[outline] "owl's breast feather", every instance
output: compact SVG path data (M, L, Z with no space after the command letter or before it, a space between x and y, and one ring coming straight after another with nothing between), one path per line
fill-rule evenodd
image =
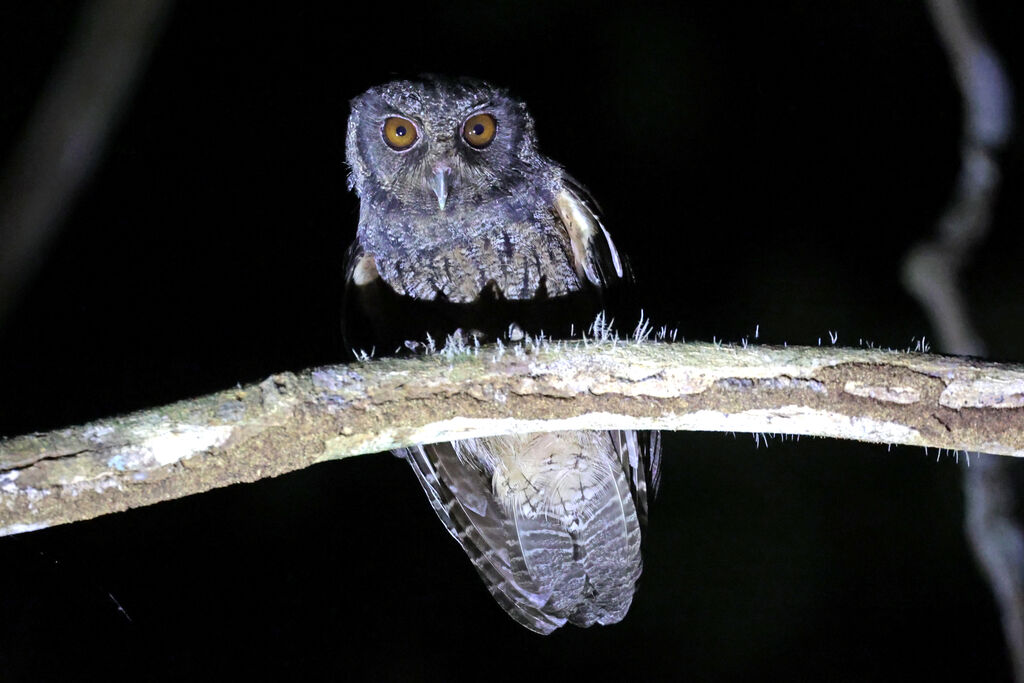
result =
M492 205L488 210L469 211L462 209L436 216L394 213L373 218L360 225L359 238L364 251L374 257L379 274L397 293L429 300L442 296L452 302L467 303L474 301L487 286L493 284L499 294L508 299L525 300L544 294L551 297L564 295L580 289L580 281L572 262L571 247L555 213L546 210L529 213L519 210L504 211Z

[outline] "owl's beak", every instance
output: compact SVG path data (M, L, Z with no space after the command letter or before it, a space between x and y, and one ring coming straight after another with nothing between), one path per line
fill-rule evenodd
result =
M447 165L436 166L433 175L429 177L428 182L429 187L437 197L439 207L442 212L445 208L449 187L447 176L451 173L451 169Z

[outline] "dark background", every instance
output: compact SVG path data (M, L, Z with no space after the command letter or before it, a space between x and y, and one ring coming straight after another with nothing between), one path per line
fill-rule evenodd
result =
M590 187L640 280L636 295L655 322L676 326L687 339L739 341L759 326L761 343L816 344L838 330L840 344L906 348L931 330L899 282L899 260L910 245L931 232L951 193L959 162L960 102L950 70L923 5L916 2L843 2L628 4L450 2L439 6L378 3L363 11L188 2L175 7L105 156L19 304L0 329L1 435L11 436L131 411L344 358L339 327L343 252L354 236L357 202L345 189L344 134L348 99L385 79L428 72L475 75L509 87L531 105L543 150ZM927 677L995 681L1010 676L995 606L963 540L960 479L966 463L934 452L805 438L756 447L750 435L666 434L664 479L647 540L645 573L631 612L621 625L536 636L518 627L493 602L458 546L445 534L406 465L387 454L360 457L108 517L0 540L0 670L5 680L50 680L88 671L144 681L252 673L395 679L578 678L593 672L632 678L892 680ZM962 282L993 359L1024 361L1022 154L1016 138L1003 156L1006 176L991 235ZM0 160L8 157L75 23L79 3L27 3L0 9ZM1013 3L984 2L979 15L1019 89L1023 55Z

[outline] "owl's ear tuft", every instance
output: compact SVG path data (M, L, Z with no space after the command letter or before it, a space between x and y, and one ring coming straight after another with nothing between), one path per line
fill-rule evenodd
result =
M535 158L537 154L537 141L534 121L525 103L520 101L513 101L515 106L510 110L513 116L518 119L518 131L514 145L518 155L521 159L530 158Z
M346 134L346 160L349 170L347 178L347 184L350 191L355 190L359 196L359 184L366 174L365 162L363 160L358 148L358 131L360 119L360 109L359 102L360 98L355 98L351 104L351 112L348 120Z

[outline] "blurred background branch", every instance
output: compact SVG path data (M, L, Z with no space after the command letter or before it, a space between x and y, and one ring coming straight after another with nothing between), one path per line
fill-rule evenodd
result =
M928 8L952 67L962 100L963 120L960 172L952 200L937 224L935 236L911 249L904 263L904 285L918 300L928 316L938 339L938 348L947 353L976 356L985 356L986 346L972 324L968 304L957 283L961 272L989 231L994 201L999 189L1001 174L997 154L1011 135L1013 106L1010 85L999 59L986 40L967 4L958 0L928 0ZM1024 532L1017 517L1017 494L1013 476L1020 464L1010 459L973 455L964 476L965 516L966 532L977 561L991 586L1001 612L1003 630L1017 681L1024 681Z
M0 325L18 300L21 291L44 260L60 224L101 159L106 142L131 96L137 77L142 72L171 4L170 0L94 0L83 6L74 35L29 121L28 126L0 182L0 302Z

